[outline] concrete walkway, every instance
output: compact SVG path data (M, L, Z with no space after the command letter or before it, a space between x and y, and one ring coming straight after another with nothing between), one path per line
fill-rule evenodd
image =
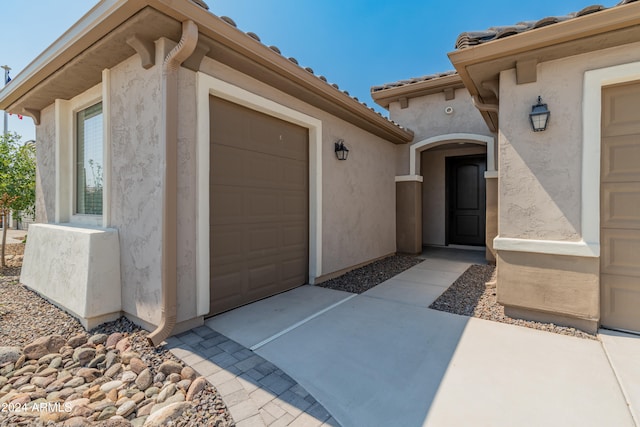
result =
M402 426L457 426L476 425L499 426L634 426L632 412L638 417L640 405L640 369L637 362L640 351L640 337L611 333L603 334L603 342L582 339L440 312L426 307L471 264L462 260L451 260L435 256L359 296L315 287L305 286L208 320L205 326L171 340L172 351L215 383L239 425L285 425ZM241 347L230 349L243 354L249 362L240 366L241 360L223 367L221 352L209 357L202 351L217 340L227 339ZM272 370L257 380L245 368L254 363ZM275 408L292 410L288 417L274 417ZM210 342L205 337L212 329L218 332ZM269 383L282 385L270 389Z

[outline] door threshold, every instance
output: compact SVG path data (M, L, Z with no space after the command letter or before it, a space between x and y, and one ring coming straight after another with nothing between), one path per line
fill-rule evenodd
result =
M445 247L446 248L458 249L469 250L480 251L484 251L486 250L486 246L478 246L464 245L450 244Z

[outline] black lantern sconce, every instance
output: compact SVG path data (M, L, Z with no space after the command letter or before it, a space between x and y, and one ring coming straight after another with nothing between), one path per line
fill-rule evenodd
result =
M339 140L335 142L335 153L338 160L346 160L348 156L349 150L344 144L344 140L340 139Z
M538 132L546 130L548 122L550 116L550 112L547 107L547 104L543 104L539 95L537 105L532 106L532 110L529 116L532 128L534 132Z

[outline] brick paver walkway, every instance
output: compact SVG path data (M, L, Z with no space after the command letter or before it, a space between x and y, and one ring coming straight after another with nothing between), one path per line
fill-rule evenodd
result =
M300 385L276 366L243 346L206 326L201 326L167 340L167 346L174 355L190 366L203 376L217 389L236 423L237 427L252 427L307 426L312 427L339 426L338 422Z

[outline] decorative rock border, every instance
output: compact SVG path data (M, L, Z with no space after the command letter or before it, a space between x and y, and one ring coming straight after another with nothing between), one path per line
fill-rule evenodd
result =
M163 426L172 421L178 420L196 397L209 384L191 368L170 360L162 362L157 369L153 369L141 359L139 354L132 350L130 340L120 332L110 334L76 335L67 340L57 334L41 337L21 349L17 347L0 347L0 410L9 416L0 422L7 425L45 424L52 421L66 426L115 425L141 427Z

